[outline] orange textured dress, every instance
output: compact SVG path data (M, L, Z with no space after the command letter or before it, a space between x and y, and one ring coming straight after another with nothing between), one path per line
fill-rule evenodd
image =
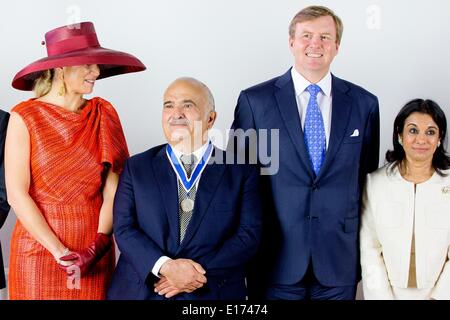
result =
M30 169L31 173L29 193L52 229L66 247L72 250L80 250L87 247L94 239L97 232L100 210L102 203L102 188L104 181L105 168L110 167L115 173L120 173L129 154L119 118L115 110L110 103L100 98L93 98L86 103L80 113L71 112L61 107L32 99L21 103L10 110L19 114L26 124L30 137ZM113 248L97 263L91 274L76 282L70 279L58 266L53 256L26 231L18 220L12 233L9 272L9 299L104 299L115 264L115 257Z

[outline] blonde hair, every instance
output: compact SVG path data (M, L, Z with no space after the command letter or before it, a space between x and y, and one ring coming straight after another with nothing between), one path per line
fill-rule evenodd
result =
M322 6L310 6L303 9L295 15L291 22L289 26L289 34L290 38L294 38L297 23L314 20L315 19L326 16L331 16L335 22L336 30L336 43L340 44L342 38L343 32L343 24L341 19L330 9L326 7Z
M51 89L54 75L54 71L52 70L47 70L41 73L41 74L34 82L33 90L37 99L47 94Z

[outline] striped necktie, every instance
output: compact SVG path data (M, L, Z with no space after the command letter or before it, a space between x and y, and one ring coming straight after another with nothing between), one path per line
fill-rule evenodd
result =
M188 194L179 181L178 180L179 216L179 224L180 228L179 233L180 239L180 243L183 241L188 225L191 219L193 213L193 209L188 211L184 211L182 205L183 201L189 200L189 199L195 202L196 192L196 186L194 185ZM196 162L196 157L193 155L181 155L180 159L186 172L188 178L190 178L193 169Z

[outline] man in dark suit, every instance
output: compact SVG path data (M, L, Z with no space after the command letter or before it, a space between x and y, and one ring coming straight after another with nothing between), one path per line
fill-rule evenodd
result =
M261 140L261 129L269 130L268 137L272 154L279 151L279 166L277 172L270 172L260 180L263 194L263 235L261 249L249 271L249 298L302 300L307 299L354 299L357 283L360 278L358 235L360 208L360 191L367 173L377 169L379 154L379 110L377 97L360 87L336 77L330 73L330 65L338 52L343 29L341 20L327 7L313 6L302 10L292 20L289 32L289 45L295 60L294 67L283 75L245 90L241 92L235 112L235 118L232 128L240 132L255 128ZM255 152L254 147L236 134L229 146ZM267 166L258 154L258 161L262 167ZM276 135L280 142L275 146L272 138Z
M160 300L167 299L210 300L245 299L247 292L245 282L245 263L255 254L260 240L261 222L261 212L258 188L258 170L256 166L231 164L224 164L225 153L212 145L208 139L208 130L212 127L216 117L213 98L209 90L203 83L191 78L181 78L172 83L165 92L162 122L167 144L153 148L128 160L118 186L114 206L114 235L121 253L108 295L108 299L143 299Z
M7 197L5 184L4 161L4 147L6 135L6 131L9 118L9 113L8 113L0 109L0 228L2 227L7 217L10 207L7 201ZM1 244L0 245L0 289L5 288L6 284L3 263Z

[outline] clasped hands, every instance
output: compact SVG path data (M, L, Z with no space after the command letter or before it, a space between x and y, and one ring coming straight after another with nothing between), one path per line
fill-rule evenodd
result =
M95 264L97 262L101 259L111 246L112 242L111 237L105 234L98 232L93 242L86 248L80 251L71 251L58 259L58 263L59 267L69 275L74 275L77 267L80 271L80 276L86 276L91 271Z
M160 280L154 285L155 287L154 291L160 295L164 295L166 298L170 298L182 292L190 293L202 287L207 281L205 274L206 272L201 265L189 259L177 259L166 261L162 266L159 272L161 276Z

